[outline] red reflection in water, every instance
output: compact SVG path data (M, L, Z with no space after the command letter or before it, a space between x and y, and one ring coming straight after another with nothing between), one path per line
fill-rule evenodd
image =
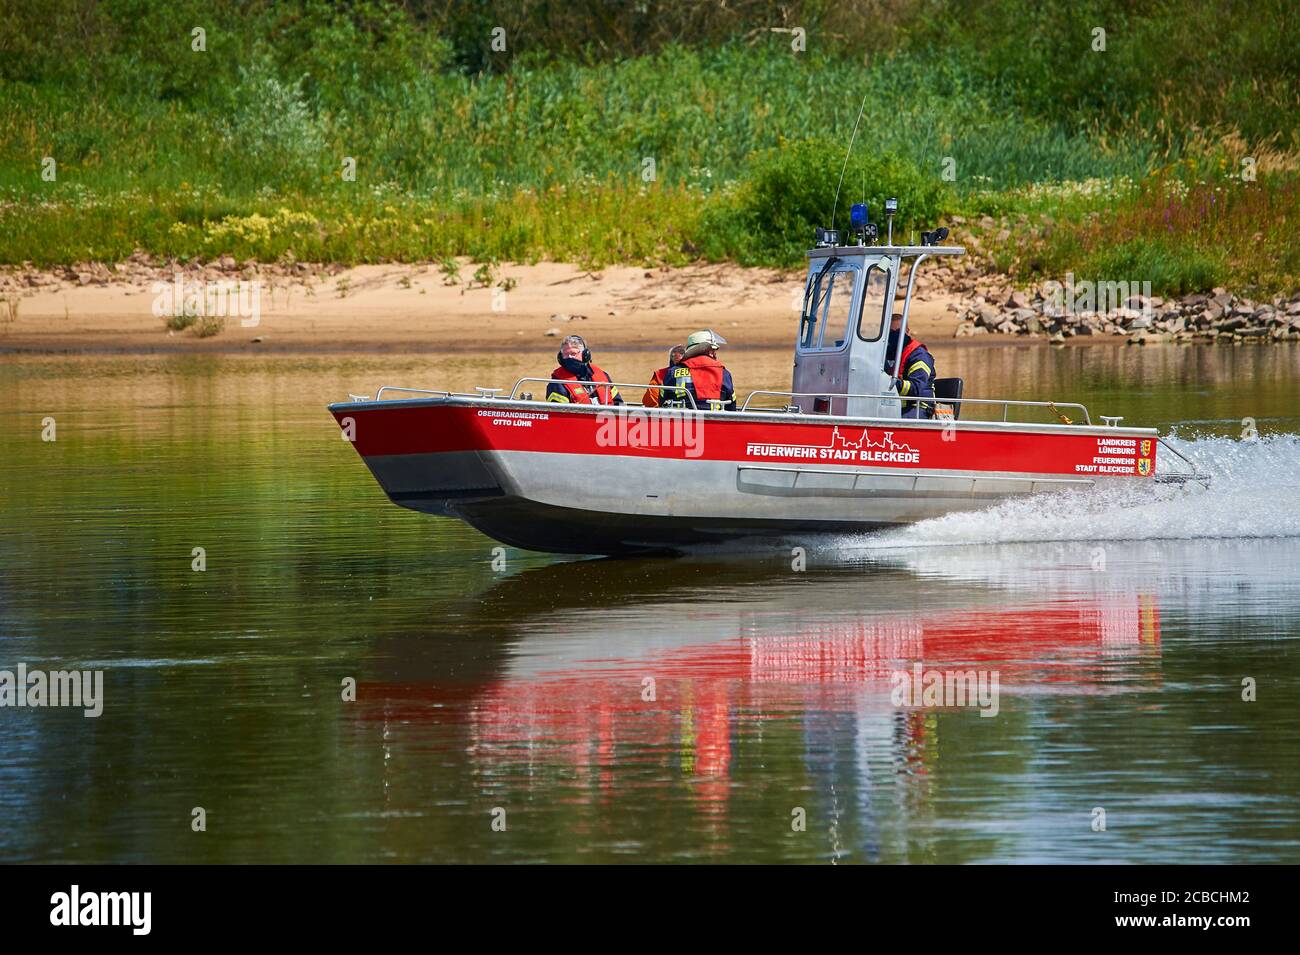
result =
M748 612L726 620L731 635L671 649L646 651L633 644L625 654L501 676L484 685L457 688L436 683L365 684L360 699L381 702L364 716L388 721L466 722L473 759L483 767L541 760L550 766L563 766L579 780L597 779L599 793L609 793L616 754L673 752L700 806L712 815L724 811L736 730L756 721L797 718L811 711L896 713L889 694L892 673L913 669L997 671L1000 691L1029 692L1052 686L1083 694L1106 692L1109 682L1132 679L1132 672L1114 665L1159 652L1160 614L1154 595L1115 594L1065 603L1007 609L980 608L868 619L810 619L787 626L788 614ZM927 728L935 726L931 713L908 710L900 723L899 760L912 775L926 775ZM615 636L601 648L618 652ZM687 629L693 621L686 615L678 621ZM717 617L700 628L716 630Z

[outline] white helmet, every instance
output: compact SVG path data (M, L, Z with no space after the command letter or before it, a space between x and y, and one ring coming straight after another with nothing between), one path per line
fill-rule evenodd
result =
M688 357L693 357L704 353L712 349L726 344L726 339L709 329L693 332L688 338L686 344Z

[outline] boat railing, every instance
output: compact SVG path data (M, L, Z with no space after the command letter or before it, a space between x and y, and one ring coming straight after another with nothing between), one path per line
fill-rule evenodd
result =
M1008 422L1011 407L1027 407L1048 409L1060 417L1062 409L1074 409L1079 412L1085 425L1092 425L1088 409L1082 403L1004 399L943 398L934 400L936 404L947 405L965 404L970 405L1001 406L1003 410L1002 421ZM769 390L756 390L748 394L739 411L748 411L753 400L757 397L849 399L869 399L903 402L917 399L895 394L842 394L821 392L805 393ZM505 389L478 387L476 395L465 394L464 397L495 398L502 400L516 400L523 384L547 385L551 384L572 385L572 380L537 377L521 377L514 383L508 395L501 394ZM403 394L449 398L459 396L456 392L385 385L379 388L373 400L381 401L385 392L399 392ZM617 388L666 391L677 389L675 385L620 382L604 383ZM794 409L794 405L786 405L780 408L754 408L761 411L782 413ZM700 410L692 395L686 390L685 395L691 410ZM349 396L356 400L368 400L361 396Z
M384 392L389 391L423 395L432 395L444 397L450 397L452 393L445 390L434 390L420 389L397 386L381 386L378 390L373 400L377 401L381 400Z
M1010 407L1031 407L1048 409L1059 414L1060 409L1076 409L1083 417L1085 426L1092 424L1088 410L1083 404L1070 402L1036 401L1004 399L950 398L935 398L934 403L942 405L994 405L1003 407L1002 421L1008 422ZM842 394L821 392L809 393L758 390L750 393L741 407L742 411L749 410L750 402L757 396L792 398L861 399L879 399L903 402L918 400L916 398L894 394ZM763 408L757 410L774 411L784 410Z
M699 410L693 396L679 386L663 384L612 382L580 382L584 384L591 384L621 388L665 391L666 390L682 390L686 398L690 403L690 409ZM537 384L558 384L567 386L574 384L574 380L569 380L535 377L523 377L516 381L510 392L510 400L516 400L515 396L519 393L520 386L526 383Z
M384 392L399 392L406 394L425 396L433 396L446 398L453 397L468 397L491 398L497 397L505 389L480 386L475 387L476 394L454 392L447 390L434 390L385 385L379 388L373 400L369 396L355 395L348 396L355 401L377 401L382 400Z
M1209 486L1211 479L1208 474L1202 471L1187 457L1176 449L1164 437L1156 437L1157 444L1175 456L1188 469L1175 471L1162 470L1157 472L1157 479L1163 482L1171 483L1194 482Z

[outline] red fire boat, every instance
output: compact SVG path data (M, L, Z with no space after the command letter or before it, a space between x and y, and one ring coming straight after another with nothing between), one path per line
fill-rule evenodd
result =
M1008 497L1082 489L1105 483L1204 480L1153 428L1122 427L1116 417L1095 423L1083 405L1064 402L966 398L960 378L938 380L932 418L906 418L898 381L885 371L891 312L899 299L904 333L918 268L928 257L964 254L961 247L939 245L947 232L924 233L922 246L874 245L874 226L854 244L840 244L838 233L821 229L810 262L794 351L795 368L790 392L753 391L736 411L558 403L532 399L551 379L523 378L508 391L480 387L474 395L386 386L373 395L328 407L391 501L416 511L461 519L497 541L535 551L599 555L677 552L704 544L864 532L902 525L956 511L982 509ZM650 385L616 383L627 397L641 396Z

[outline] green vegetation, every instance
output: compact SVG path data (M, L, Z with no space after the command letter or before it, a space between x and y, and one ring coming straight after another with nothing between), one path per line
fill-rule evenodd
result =
M1105 207L1104 214L1090 214L1062 228L1040 228L1000 242L994 257L1007 271L1028 276L1056 277L1072 270L1078 277L1096 280L1126 276L1152 282L1153 288L1179 294L1225 284L1265 291L1296 289L1300 269L1300 249L1293 237L1300 224L1300 181L1293 177L1274 176L1262 185L1225 177L1188 180L1166 175L1153 177L1121 199Z
M1046 12L1026 0L844 4L750 2L551 5L527 0L499 13L476 3L177 2L160 11L141 0L116 0L88 8L71 0L12 0L0 14L0 262L52 264L123 259L137 249L172 257L357 262L452 259L680 262L701 258L781 265L798 263L815 224L826 225L846 147L865 96L855 152L846 170L836 225L845 225L849 205L865 196L875 216L885 195L901 197L903 234L960 214L974 227L986 216L1029 224L1000 243L989 235L993 263L1021 275L1142 268L1162 290L1230 283L1293 288L1300 273L1287 226L1297 222L1296 171L1300 163L1300 28L1282 0L1219 4L1086 0ZM507 51L491 50L493 27L505 29ZM1106 30L1106 50L1093 50L1098 26ZM1210 220L1199 197L1217 195Z

